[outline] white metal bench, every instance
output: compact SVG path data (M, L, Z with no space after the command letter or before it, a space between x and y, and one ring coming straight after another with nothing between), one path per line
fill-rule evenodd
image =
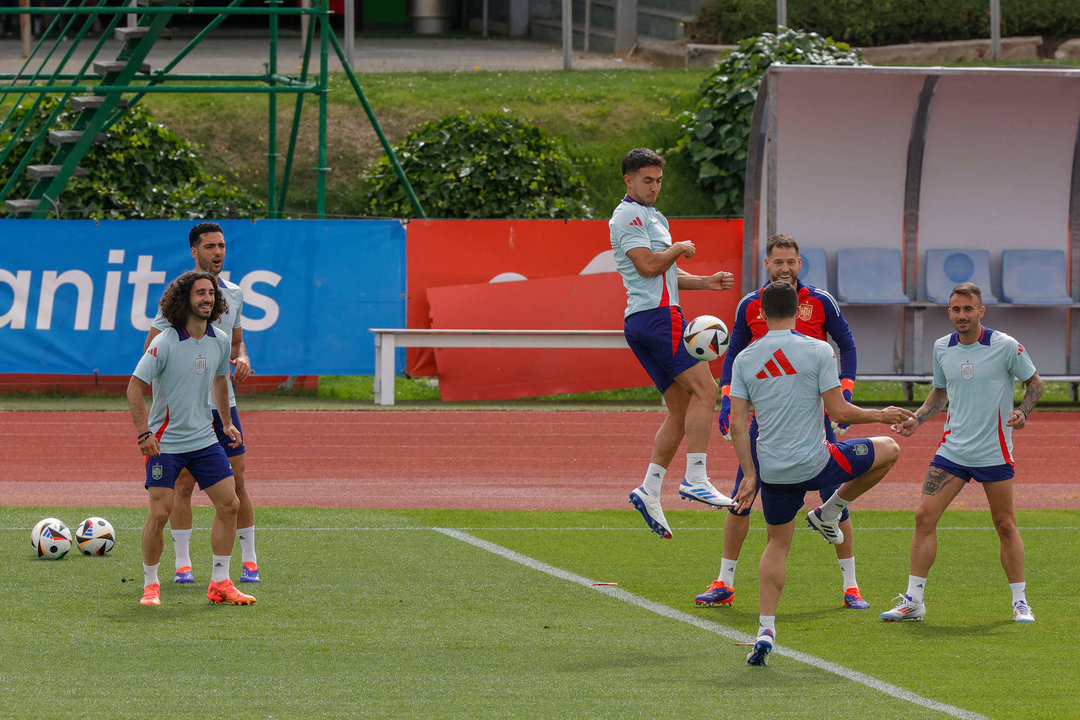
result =
M622 330L535 330L513 329L488 330L476 329L426 329L370 328L374 336L375 352L374 401L376 405L393 405L395 401L395 350L399 347L419 347L434 348L457 347L490 348L629 349Z

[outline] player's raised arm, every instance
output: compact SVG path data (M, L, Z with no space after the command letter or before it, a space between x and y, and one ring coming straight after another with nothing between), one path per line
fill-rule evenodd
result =
M694 275L678 268L678 285L679 289L723 291L731 289L734 285L734 276L731 272L722 271L706 276Z

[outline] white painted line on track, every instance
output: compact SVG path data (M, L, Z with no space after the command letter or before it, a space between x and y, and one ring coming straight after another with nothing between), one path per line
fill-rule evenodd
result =
M593 586L594 581L455 529L437 527L432 529L447 536L542 573L580 585L664 617L678 621L738 642L753 641L754 637L712 621L700 618L612 586ZM986 716L933 700L841 665L778 645L772 652L834 674L890 696L963 720L989 720Z

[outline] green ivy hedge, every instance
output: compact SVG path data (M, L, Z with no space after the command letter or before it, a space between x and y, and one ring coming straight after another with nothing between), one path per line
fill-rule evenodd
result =
M426 123L409 132L394 150L428 218L591 218L583 178L574 167L561 143L545 137L538 127L497 113L473 115L465 113ZM362 182L360 195L366 199L356 211L367 216L412 217L416 215L386 156L375 163Z
M198 147L156 122L149 110L139 104L129 110L106 134L105 141L94 145L80 163L87 173L83 178L70 178L60 198L64 218L125 219L191 219L237 217L261 217L265 215L264 204L237 187L229 185L223 176L213 176L204 168ZM17 138L12 152L0 167L0 178L5 183L28 149L34 136L59 101L48 97L40 104L26 131ZM0 149L11 143L13 131L33 107L32 101L15 107L5 131L0 133ZM11 199L26 197L36 183L23 174L7 197ZM31 164L48 164L57 148L44 141L36 150ZM53 129L70 129L78 113L63 109Z
M777 34L768 33L742 41L736 49L723 55L701 86L701 97L692 113L687 113L686 132L675 151L685 153L697 174L698 184L712 195L719 215L742 216L746 159L752 115L760 82L770 64L865 65L860 51L815 34L782 28Z
M875 46L920 41L962 40L989 37L989 0L787 0L788 26L804 28L858 46ZM730 43L776 29L776 0L706 0L690 30L691 37L698 42L717 42ZM1051 38L1080 35L1080 3L1075 0L1000 0L1002 36L1040 35Z

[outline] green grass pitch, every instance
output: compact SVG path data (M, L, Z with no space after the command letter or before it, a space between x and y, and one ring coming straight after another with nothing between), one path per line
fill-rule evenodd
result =
M0 588L2 718L99 714L106 717L232 717L497 718L757 716L864 720L879 717L938 718L949 714L901 699L789 656L774 654L767 668L746 667L745 650L726 637L510 560L432 529L454 528L537 561L600 582L613 582L636 597L749 634L757 629L756 567L765 536L756 514L737 576L735 605L729 608L696 608L691 600L717 573L723 514L707 510L671 510L674 539L666 542L647 532L634 511L568 512L390 511L277 508L258 511L258 551L264 583L246 587L260 599L254 607L221 607L206 601L209 510L197 509L192 551L198 583L190 587L163 583L163 608L142 608L139 536L145 511L134 509L0 507ZM778 618L778 645L866 675L975 718L1060 718L1074 712L1080 653L1073 635L1080 612L1079 511L1019 512L1027 553L1028 595L1038 621L1028 626L1012 623L1007 586L998 561L998 543L986 513L957 511L944 515L938 560L928 584L928 617L920 623L882 623L876 617L906 585L911 512L864 512L855 514L858 575L871 611L841 610L841 583L833 549L809 531L797 532ZM118 528L118 546L105 558L70 555L59 562L38 561L28 545L29 530L40 517L57 516L72 527L91 513L107 517ZM161 578L171 577L171 544L167 539Z

